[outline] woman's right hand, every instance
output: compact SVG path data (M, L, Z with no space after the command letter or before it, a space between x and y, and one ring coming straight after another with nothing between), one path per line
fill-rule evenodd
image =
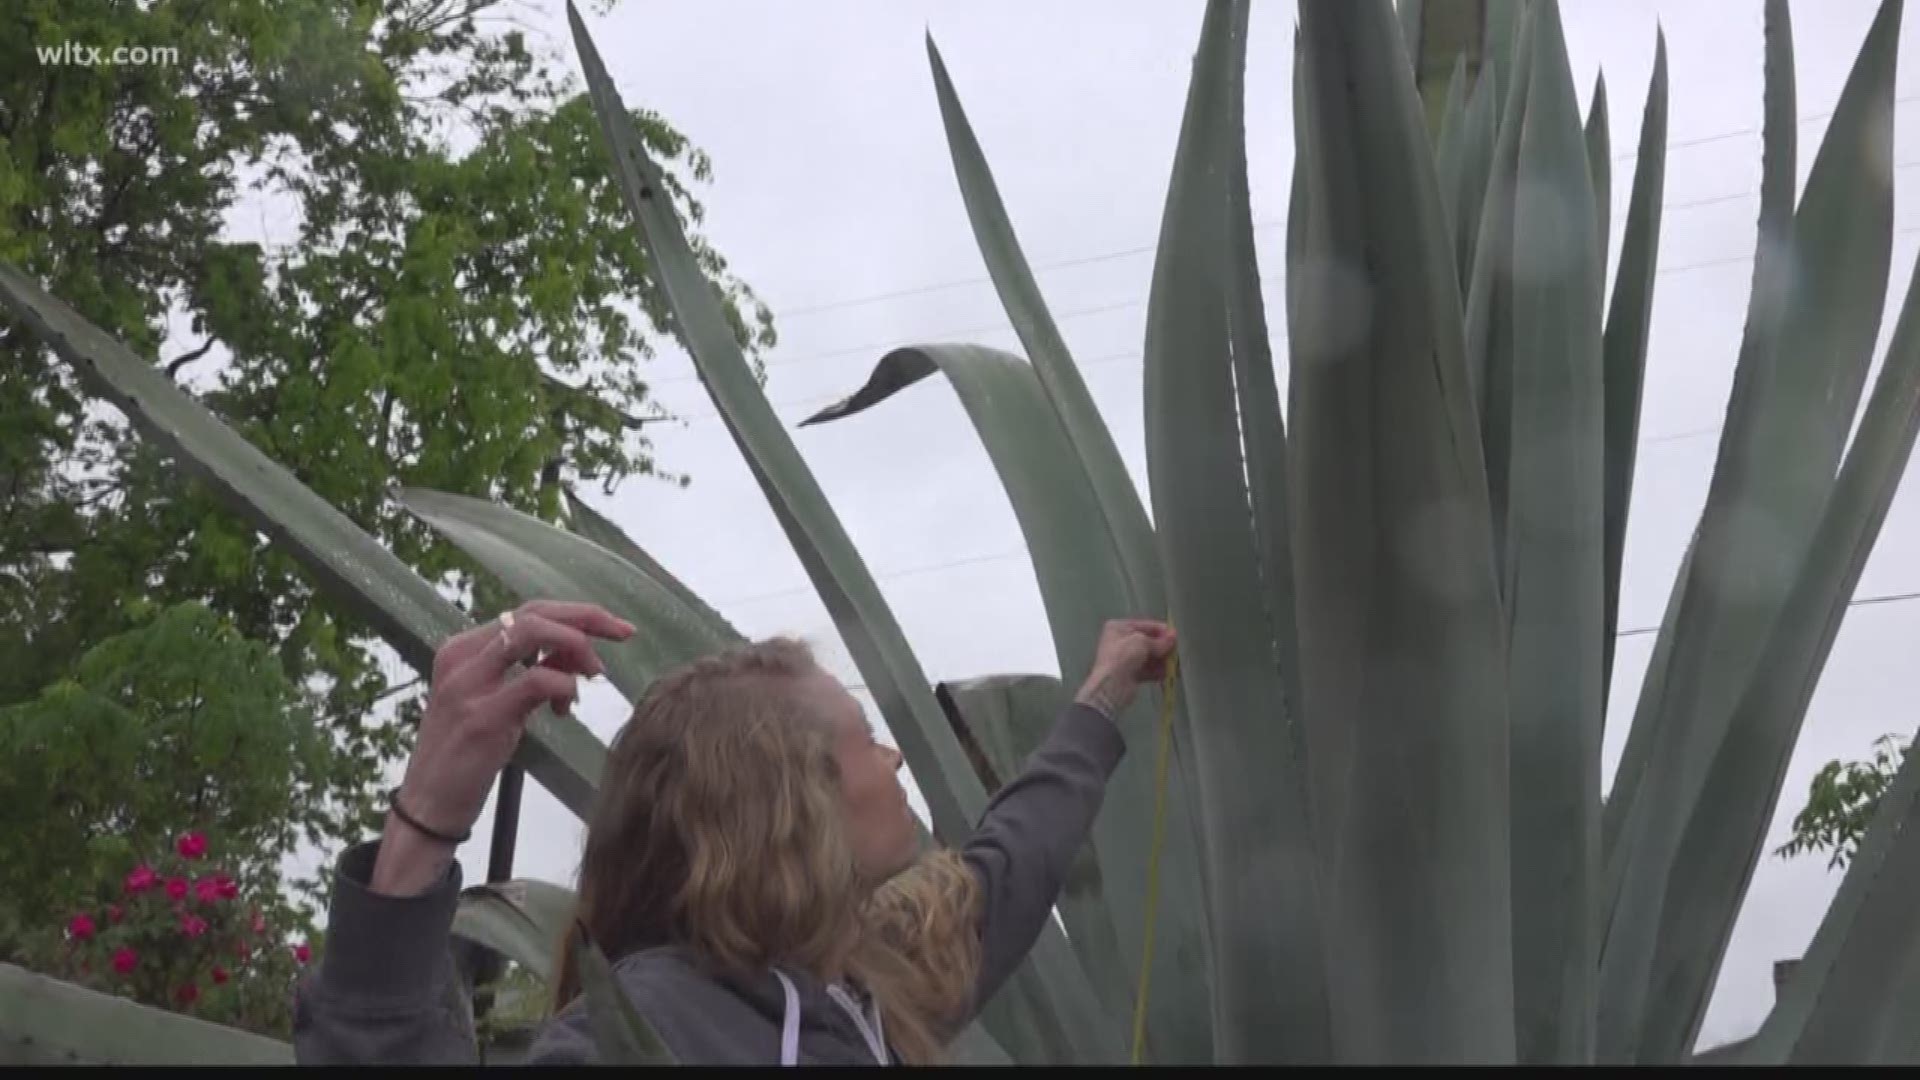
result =
M467 832L478 817L495 778L510 761L532 713L543 703L565 716L578 694L577 677L602 675L604 667L590 639L626 640L635 628L596 605L536 599L507 615L448 638L436 652L427 706L397 799L408 816L435 832L456 836ZM389 811L370 887L383 895L417 895L437 882L451 861L455 846L414 828Z
M1105 622L1097 645L1094 663L1075 700L1097 708L1111 718L1116 718L1131 704L1140 685L1164 678L1168 660L1177 649L1177 638L1171 626L1155 620L1121 619Z

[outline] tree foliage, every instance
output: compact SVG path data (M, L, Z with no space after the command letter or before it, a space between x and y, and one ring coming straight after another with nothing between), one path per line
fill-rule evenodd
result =
M0 802L8 821L5 858L0 860L0 946L61 914L113 894L136 859L166 848L173 837L190 831L212 835L221 868L252 896L275 894L282 862L300 841L330 836L340 823L340 808L329 796L336 766L314 717L315 697L287 679L273 650L243 637L203 605L181 604L163 609L134 603L136 626L91 648L68 676L49 684L32 700L0 709Z
M1873 819L1881 799L1901 765L1909 747L1891 733L1875 741L1873 754L1866 761L1829 761L1810 782L1807 805L1794 818L1792 839L1775 850L1783 858L1819 851L1830 851L1828 869L1845 868Z
M395 483L480 495L555 520L564 484L672 474L654 461L644 427L661 415L648 398L643 364L672 327L622 212L590 109L556 48L535 48L498 0L19 0L0 11L0 256L33 273L102 328L159 362L230 424L427 575L487 606L490 593L459 555L384 498ZM289 684L318 693L334 759L322 776L340 812L310 823L321 837L351 834L371 809L372 782L398 749L411 704L393 722L368 718L391 683L366 628L309 585L295 564L127 430L117 414L87 402L70 376L20 325L0 316L0 656L0 705L105 716L102 698L77 691L80 658L144 625L145 604L196 603L272 653ZM672 163L671 197L690 221L702 216L690 186L710 176L708 159L660 117L641 111L635 119L651 151ZM712 247L696 246L742 344L755 354L773 342L770 315ZM169 46L178 62L115 66L45 63L35 50L63 44ZM10 839L0 863L19 863Z

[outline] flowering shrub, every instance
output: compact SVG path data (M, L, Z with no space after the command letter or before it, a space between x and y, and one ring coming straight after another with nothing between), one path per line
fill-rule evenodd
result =
M135 866L124 877L117 895L68 916L58 936L45 935L36 967L62 980L282 1039L290 1037L293 982L314 956L310 943L277 932L266 910L285 914L276 894L257 899L210 860L208 838L201 832L189 832L177 838L171 851Z

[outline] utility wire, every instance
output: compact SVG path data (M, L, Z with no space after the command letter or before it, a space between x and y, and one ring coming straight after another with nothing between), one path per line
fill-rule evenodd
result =
M1750 252L1660 268L1655 271L1655 278L1750 262L1755 256ZM1089 315L1144 306L1146 299L1100 305L1058 313L1056 321L1061 322ZM782 408L831 403L844 398L846 393L769 401L770 406ZM862 352L881 353L911 342L896 341L807 356L804 361ZM706 411L650 417L649 422L704 422L719 419L718 411ZM1000 323L938 335L943 338L960 338L973 334L1009 330L1009 323ZM1112 354L1079 363L1083 367L1141 355L1136 353ZM696 381L700 378L696 375L654 381L652 385L657 386ZM1893 231L1896 238L1920 233L1920 226L1911 226ZM783 368L802 362L797 360L770 366Z
M889 350L914 342L896 339L806 354L788 360L768 361L768 369L785 369L850 355L882 355ZM988 282L986 277L944 282L888 294L801 309L797 313L824 311L832 307L851 306ZM1751 261L1752 252L1657 268L1654 273L1656 278ZM1055 313L1055 322L1144 307L1145 298L1099 304ZM1665 205L1662 210L1682 210L1759 197L1749 190ZM972 335L1000 332L1010 329L1010 324L1003 320L916 338L964 339ZM1035 267L1036 272L1153 251L1153 246L1126 249ZM700 413L647 417L652 422L717 420L718 412L706 411ZM650 389L701 381L697 373L651 380ZM837 397L811 397L803 399L769 402L776 407L835 401ZM1920 160L1896 164L1895 171L1920 168ZM1282 226L1285 222L1267 222L1254 226L1256 232ZM1893 235L1899 237L1920 232L1920 226L1896 230ZM1284 275L1276 276L1276 285L1284 285Z
M1873 605L1896 603L1920 599L1920 591L1863 597L1850 600L1846 606L1850 608ZM1624 638L1656 633L1659 629L1659 625L1654 625L1616 632L1616 638Z

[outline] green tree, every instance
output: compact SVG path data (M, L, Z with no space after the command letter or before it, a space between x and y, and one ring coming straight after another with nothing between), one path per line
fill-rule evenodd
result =
M314 714L315 696L288 680L273 649L243 637L204 605L185 603L165 608L133 603L135 626L91 648L66 676L49 684L30 701L0 709L0 803L9 821L6 859L0 859L0 939L27 936L116 893L135 861L167 849L176 836L198 832L212 839L211 855L250 897L278 891L280 864L301 840L319 840L331 829L329 798L330 754ZM283 911L277 921L305 930L311 926Z
M462 558L383 497L396 482L480 495L553 520L563 484L671 474L655 462L642 426L660 415L647 396L642 365L671 326L622 211L591 110L554 48L535 49L492 0L20 0L0 11L0 256L33 273L97 324L157 361L224 419L427 575L485 609L493 595ZM0 317L0 656L0 705L38 704L96 647L140 625L142 603L200 602L245 638L272 649L288 681L317 695L331 751L321 781L336 809L315 827L321 837L351 834L372 814L372 782L396 750L414 702L402 701L398 722L368 722L370 708L392 686L365 626L311 587L291 560L79 392L71 376L18 324ZM709 177L709 160L658 115L634 114L649 150L673 163L667 194L691 221L702 216L688 186ZM742 344L755 355L774 341L769 314L710 247L696 246ZM66 44L168 46L178 62L114 66L46 63L38 51ZM294 232L284 247L236 238L233 212L250 197ZM0 862L15 863L16 831L10 829Z
M1817 851L1830 851L1829 869L1845 868L1873 819L1882 797L1901 766L1909 746L1890 733L1875 741L1872 758L1858 762L1829 761L1811 780L1806 806L1794 817L1792 839L1775 850L1777 855L1784 858Z

